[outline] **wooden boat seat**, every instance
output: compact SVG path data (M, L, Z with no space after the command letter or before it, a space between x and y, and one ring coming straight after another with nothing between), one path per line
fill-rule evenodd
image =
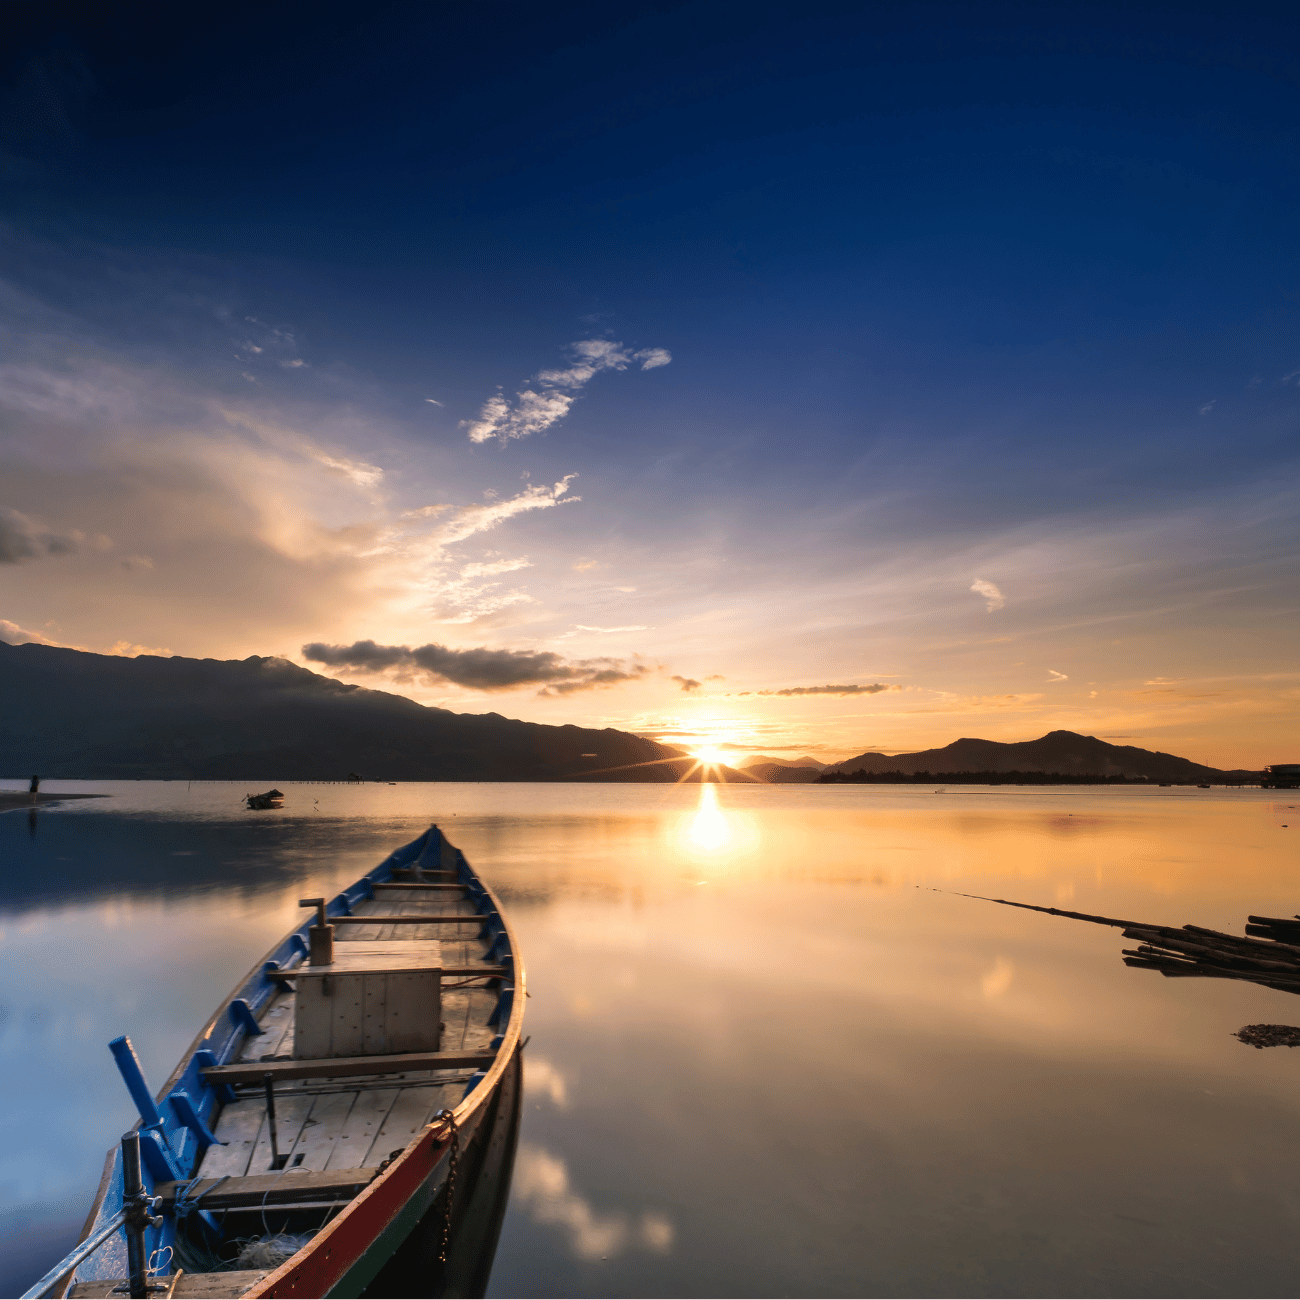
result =
M241 1270L216 1273L185 1273L157 1276L150 1279L152 1285L165 1288L151 1293L159 1300L169 1296L211 1300L244 1296L272 1270ZM118 1296L129 1294L127 1279L119 1278L74 1284L66 1294L71 1297L84 1298Z
M290 1202L349 1201L368 1185L378 1171L379 1166L321 1172L297 1169L240 1177L202 1179L188 1192L187 1199L193 1201L201 1198L200 1209L215 1210L242 1207L281 1207ZM187 1187L186 1182L165 1182L156 1185L154 1194L162 1197L164 1210L174 1208L177 1191Z
M477 965L443 966L442 971L443 977L468 977L479 976L495 978L501 978L513 975L510 967L483 963ZM279 983L289 983L297 980L305 968L300 965L284 970L265 970L266 977Z
M412 1053L254 1062L204 1068L202 1073L211 1083L238 1084L262 1084L270 1074L273 1083L285 1080L312 1078L327 1078L443 1070L488 1069L495 1060L495 1052L419 1052Z

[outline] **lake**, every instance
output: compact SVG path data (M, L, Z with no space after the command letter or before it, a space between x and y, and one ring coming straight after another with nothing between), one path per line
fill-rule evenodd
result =
M298 896L335 891L436 820L501 896L519 935L529 980L525 1109L515 1179L489 1294L512 1296L882 1295L907 1296L1295 1295L1300 1203L1300 1052L1249 1049L1230 1035L1248 1022L1300 1023L1300 1000L1231 980L1169 979L1122 965L1120 931L956 896L971 893L1171 925L1190 922L1239 933L1248 913L1289 916L1300 910L1300 797L1259 790L968 787L421 784L347 786L285 783L283 811L247 812L233 783L47 783L49 791L103 791L112 797L0 814L0 1075L3 1079L0 1295L20 1292L74 1243L108 1148L136 1118L105 1044L129 1033L156 1089L227 989L299 918Z

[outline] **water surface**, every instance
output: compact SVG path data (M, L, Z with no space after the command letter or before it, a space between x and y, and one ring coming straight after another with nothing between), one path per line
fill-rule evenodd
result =
M0 1074L6 1102L0 1114L0 1294L21 1290L75 1240L108 1147L134 1119L105 1043L130 1033L156 1087L221 997L297 918L296 898L342 886L436 819L502 896L520 935L529 978L526 1112L512 1197L491 1286L497 1295L1294 1295L1300 1217L1300 1053L1249 1050L1229 1035L1247 1022L1300 1023L1300 1003L1283 993L1220 980L1169 980L1121 965L1119 932L956 897L971 892L1159 923L1239 930L1247 913L1300 913L1300 809L1275 792L1073 788L725 787L416 784L353 787L286 783L283 811L247 813L229 783L55 783L50 790L107 791L112 798L0 814Z

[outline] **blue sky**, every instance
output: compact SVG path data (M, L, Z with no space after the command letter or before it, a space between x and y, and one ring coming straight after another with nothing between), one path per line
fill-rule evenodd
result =
M22 5L4 67L0 627L7 639L227 657L267 652L451 708L620 727L787 756L921 748L967 734L1019 740L1059 726L1233 766L1285 760L1296 716L1296 423L1300 401L1297 21L1280 7L943 5L337 6Z

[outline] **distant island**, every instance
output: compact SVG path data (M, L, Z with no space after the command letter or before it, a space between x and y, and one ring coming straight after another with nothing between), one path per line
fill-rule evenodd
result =
M463 714L421 705L404 696L342 683L278 658L257 656L233 661L156 656L120 657L40 645L0 643L0 679L5 685L0 724L0 773L13 777L128 779L336 780L677 782L702 780L697 762L682 750L619 730L545 725L509 719L495 713ZM754 779L723 767L713 779L743 782Z
M1117 746L1093 737L1059 729L1032 741L1008 743L969 738L960 739L943 748L891 755L866 753L833 765L813 779L823 783L1071 784L1165 783L1170 784L1242 784L1260 781L1260 771L1216 769L1170 754L1129 746Z

